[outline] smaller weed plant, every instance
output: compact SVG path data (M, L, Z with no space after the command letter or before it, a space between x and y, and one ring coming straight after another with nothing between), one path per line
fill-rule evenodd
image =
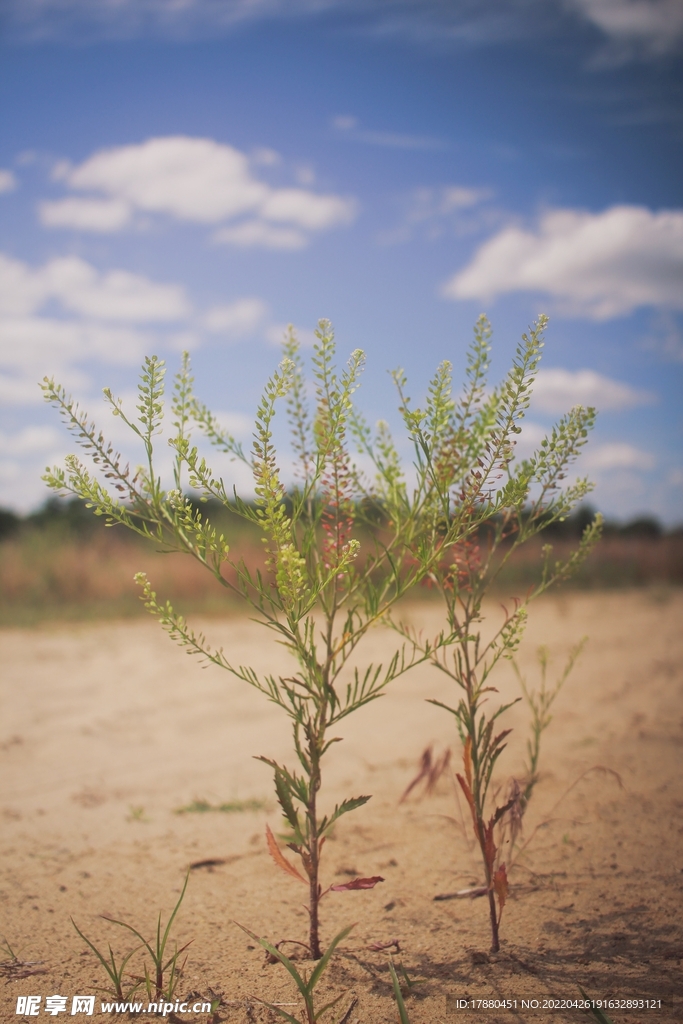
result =
M524 767L523 787L519 796L520 812L524 814L532 794L539 780L539 766L542 735L550 725L552 721L551 709L560 691L564 685L587 641L588 637L584 637L571 649L564 667L552 686L548 688L547 677L549 662L549 649L543 644L536 650L541 679L540 686L536 689L530 689L525 678L522 674L516 659L512 657L511 662L525 700L531 713L530 736L527 742L527 761ZM515 838L513 834L511 840L513 847Z
M72 924L77 933L94 954L104 969L109 980L109 986L100 990L120 1002L128 1002L141 987L145 979L139 978L137 980L126 974L126 969L130 961L139 950L142 945L135 946L119 960L109 944L107 954L103 954L94 944L80 929L72 918Z
M266 808L266 801L257 799L227 801L219 804L213 804L209 801L202 799L195 799L188 804L174 810L175 814L181 815L193 813L201 814L215 812L231 814L236 813L256 812Z
M402 988L394 963L390 959L389 964L389 969L391 977L393 989L399 1015L400 1024L410 1024L410 1020L404 998ZM408 974L401 968L403 974L406 980Z
M589 1010L583 1012L589 1012L598 1023L599 1024L613 1024L613 1022L609 1016L607 1016L601 1008L595 1005L593 1000L588 995L582 986L579 985L579 989L584 999L592 1002Z
M242 930L262 947L273 960L281 963L293 979L304 1002L305 1018L302 1020L284 1010L278 1005L260 1000L263 1004L292 1024L315 1024L343 998L343 993L322 1006L316 1007L315 990L322 978L329 964L332 955L337 946L347 937L355 925L348 926L334 937L311 973L300 973L295 964L278 948L237 922Z
M442 597L446 626L434 640L427 640L397 619L390 620L397 631L426 660L454 683L459 696L455 705L432 701L454 717L462 744L462 771L456 775L470 811L475 839L481 854L489 906L492 951L499 951L499 926L508 891L507 869L495 840L496 827L504 816L519 813L519 794L513 793L499 805L491 790L492 777L510 731L500 721L512 703L490 704L496 690L490 676L500 660L513 658L522 637L529 603L554 584L569 577L586 557L600 535L601 517L588 526L577 549L565 561L553 561L551 545L544 546L542 580L505 611L502 623L486 636L484 601L506 564L517 550L551 524L565 519L592 488L585 478L566 485L567 474L578 457L595 420L595 409L577 406L560 420L529 459L515 460L515 443L528 408L541 356L547 318L540 317L518 347L511 369L500 386L488 390L491 327L485 317L479 318L469 353L466 386L461 396L453 396L451 363L442 363L431 381L424 409L414 409L406 392L407 382L401 370L395 374L403 420L413 444L419 488L420 527L413 537L413 556L419 561L424 551L439 552L426 578ZM546 692L536 699L536 743L540 738L553 697ZM385 471L382 460L369 443L366 448L381 475ZM532 746L528 797L535 784L533 762L539 750ZM456 544L442 543L455 535Z
M18 954L5 937L1 943L0 952L6 959L0 960L0 976L4 977L9 981L47 973L44 960L30 961L21 959Z
M189 942L178 949L177 941L173 943L173 951L169 953L172 927L183 901L189 880L189 871L179 897L166 925L162 926L161 912L158 918L155 938L151 940L146 939L138 929L126 922L107 917L106 920L129 931L139 940L139 945L135 946L118 961L110 944L106 956L83 933L72 919L72 923L77 933L96 956L109 978L110 986L106 991L119 1001L128 1002L137 991L144 986L149 1001L172 1002L187 958L180 964L180 958L189 946ZM142 975L133 975L126 970L133 957L143 949L151 958L152 970L144 960Z

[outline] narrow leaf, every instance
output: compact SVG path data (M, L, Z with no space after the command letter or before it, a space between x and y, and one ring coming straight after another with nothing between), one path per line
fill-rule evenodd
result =
M271 829L266 824L266 838L269 851L274 861L282 870L306 884L306 881L303 876L284 856L280 850Z
M330 885L330 891L343 891L364 890L374 888L376 884L385 880L382 876L373 876L369 877L362 877L356 878L346 883Z
M310 983L307 984L288 957L280 951L277 947L272 945L267 941L236 921L234 922L239 928L265 949L268 953L282 964L293 979L305 1001L307 1001L311 990Z
M501 864L495 873L493 879L493 887L498 899L499 907L499 921L508 895L508 882L505 864Z
M389 969L391 974L394 993L398 1007L401 1024L410 1024L410 1020L407 1011L401 990L399 980L394 967L393 962L389 961Z
M471 792L472 789L472 762L471 751L472 743L471 736L468 736L464 746L463 760L467 782Z
M471 811L475 830L475 832L478 832L478 828L474 798L470 787L465 779L458 773L456 773L456 777L466 798Z
M341 931L334 937L311 975L308 983L307 990L310 996L323 973L337 945L346 938L349 933L355 927L355 923Z

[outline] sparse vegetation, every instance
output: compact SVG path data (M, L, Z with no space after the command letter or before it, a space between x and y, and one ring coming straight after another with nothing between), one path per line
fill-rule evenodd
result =
M244 602L293 659L281 673L261 675L214 646L165 600L161 599L145 571L136 573L145 606L179 645L258 690L290 719L297 768L260 756L273 772L275 793L285 819L287 856L269 826L265 828L269 852L280 869L308 890L308 954L319 963L310 976L300 974L278 947L244 929L289 971L304 999L308 1024L333 1007L314 1008L313 993L334 949L350 929L339 932L323 952L319 904L329 893L367 890L384 880L377 874L323 887L321 864L324 844L341 817L368 803L369 795L349 796L324 813L319 802L325 757L344 718L380 697L391 682L418 663L428 662L458 687L454 706L434 701L454 716L462 744L462 771L456 776L468 804L483 866L493 952L498 950L501 917L508 893L507 869L496 836L522 814L538 778L540 740L559 686L527 694L533 718L526 787L498 801L492 780L509 731L498 724L510 704L491 705L493 668L518 650L530 601L584 566L600 535L600 516L585 525L579 544L560 559L544 544L537 577L521 599L513 601L493 635L485 640L483 603L526 545L533 545L543 531L559 530L591 490L587 480L566 481L593 425L595 410L576 407L561 419L529 459L515 460L515 440L528 407L543 344L544 317L522 339L509 374L497 388L488 389L490 327L483 316L476 325L463 394L453 394L450 363L442 363L431 381L424 408L413 407L402 370L394 372L402 419L414 452L413 467L406 468L385 422L371 429L354 404L364 357L356 350L343 370L337 371L330 323L320 321L309 382L294 333L286 338L283 363L268 382L257 411L252 450L248 454L195 396L187 355L175 379L172 398L173 487L165 488L155 466L155 443L163 428L164 366L155 356L144 360L135 418L105 389L106 402L141 443L145 463L133 471L89 418L55 381L45 380L44 392L95 465L95 474L75 456L45 474L46 483L60 494L73 494L110 526L123 526L165 554L181 553L234 602ZM445 625L435 638L426 639L404 623L397 605L420 583L427 583L443 602ZM149 993L170 999L177 983L179 949L168 959L165 943L185 889L162 937L160 920L155 946L124 921L152 958L153 971L142 979ZM191 438L197 428L220 453L251 468L256 498L246 502L212 469ZM385 621L399 636L399 648L386 664L358 663L358 650L371 627ZM280 403L286 405L296 481L287 490L274 444L274 419ZM247 525L249 538L259 537L259 555L253 560L227 540L226 516ZM177 813L257 809L197 800ZM374 466L374 479L368 481L354 460L352 444ZM426 787L448 764L430 761L422 766ZM394 965L390 965L401 1019L408 1020ZM124 971L111 957L113 984Z
M190 943L179 947L175 942L172 954L167 952L172 926L183 901L189 880L189 871L179 897L166 925L162 930L161 912L158 918L155 939L147 940L138 929L126 922L110 918L106 920L129 931L139 940L139 944L135 946L118 960L110 944L106 955L101 952L89 938L85 936L72 919L73 927L81 938L95 955L109 978L110 987L104 990L120 1002L127 1002L144 986L149 1000L172 1002L186 961L178 962ZM143 960L142 975L133 975L127 968L137 953L144 949L151 959L152 969L150 973L147 962Z

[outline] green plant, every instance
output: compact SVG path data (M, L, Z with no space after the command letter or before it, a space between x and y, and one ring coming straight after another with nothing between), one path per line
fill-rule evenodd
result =
M144 985L150 1001L153 997L157 1000L172 1001L184 963L179 967L179 957L188 948L189 942L179 949L176 944L172 954L167 957L166 952L172 926L184 898L189 878L188 872L181 892L162 934L161 913L159 915L154 943L149 941L134 927L128 923L108 917L104 919L131 932L140 942L118 962L110 944L107 957L83 933L72 919L72 923L77 933L94 953L105 970L111 982L111 988L106 990L112 994L117 1001L128 1002L135 992ZM143 976L127 975L133 983L130 987L123 986L126 968L136 953L143 949L151 956L153 967L153 978L149 974L146 961L143 965Z
M274 946L237 922L242 930L265 949L269 956L283 965L293 979L304 1001L305 1021L300 1020L287 1012L277 1005L260 1000L263 1004L280 1015L292 1024L316 1024L326 1012L336 1005L343 997L343 993L319 1009L315 1008L314 991L328 966L331 957L338 944L348 936L354 925L346 927L333 938L310 975L300 974L293 962L276 946Z
M528 763L524 766L524 786L520 795L521 813L525 811L534 789L539 779L539 765L541 738L543 733L551 723L552 719L550 709L572 670L587 641L588 637L584 637L571 650L562 672L556 680L554 686L549 689L547 685L547 674L549 659L549 652L546 646L540 646L537 651L541 677L540 687L536 690L530 690L516 660L512 657L511 662L526 702L531 712L531 735L527 742Z
M583 1011L591 1014L599 1024L613 1024L612 1020L598 1007L594 1005L592 1000L587 994L583 987L579 985L579 989L582 995L585 1000L591 1000L591 1005L589 1011Z
M127 417L120 402L105 388L105 400L143 444L145 464L132 472L102 433L54 381L44 380L44 397L58 407L66 423L104 477L103 483L74 456L67 457L65 469L48 470L44 478L55 491L75 494L111 525L121 524L156 543L161 550L187 552L213 575L220 585L244 599L295 660L296 669L282 675L259 676L250 666L234 666L222 650L213 650L168 603L160 603L145 574L137 575L146 607L180 645L253 686L283 710L291 720L298 772L262 756L273 771L277 797L291 831L289 847L301 860L302 871L285 859L269 829L268 846L278 866L309 887L309 949L315 959L321 956L319 919L321 851L327 835L341 816L365 804L370 796L349 797L323 815L318 805L324 755L341 737L329 734L347 716L381 695L388 684L412 664L403 647L387 664L350 669L347 662L370 627L429 569L419 561L407 567L402 558L418 519L417 510L394 501L392 478L398 457L382 433L379 441L388 486L374 494L365 490L349 454L347 432L355 423L352 402L363 365L363 354L356 350L340 375L334 365L335 348L330 323L321 320L313 356L314 412L308 410L307 385L297 342L291 331L285 343L285 360L267 384L257 412L252 452L249 456L232 436L222 432L213 414L195 398L187 354L176 377L171 406L173 414L174 489L164 490L154 465L154 442L163 422L164 366L156 357L146 358L141 377L137 421ZM191 487L260 530L266 553L265 572L251 571L243 561L233 561L225 538L181 490L185 470ZM193 423L223 454L246 463L253 472L255 501L248 503L229 491L189 440ZM297 478L296 487L286 493L273 442L273 421L279 400L286 400ZM382 879L376 876L325 889L337 891L370 888Z
M174 813L179 815L191 813L206 813L210 812L233 813L241 813L261 810L266 807L266 801L256 799L244 800L235 800L215 805L206 800L196 799L189 804L175 809Z
M74 928L80 937L93 952L101 964L110 980L112 987L102 990L114 997L117 1001L128 1002L143 983L143 979L130 979L135 983L128 987L124 987L124 977L126 968L129 962L141 946L135 947L128 952L118 964L116 956L110 944L108 948L108 956L103 955L94 944L78 927L72 917L71 921Z
M138 930L128 923L110 918L105 919L128 930L139 939L141 944L138 949L144 948L151 957L153 968L153 977L149 974L146 961L144 967L144 977L137 979L139 984L144 983L149 999L153 998L152 991L156 1000L172 1001L185 961L179 966L179 958L191 943L187 943L179 949L176 942L173 952L167 957L166 950L172 926L184 898L189 879L188 870L181 893L162 933L161 912L158 918L155 938L153 943L144 938Z
M43 966L46 962L42 960L36 961L29 961L20 959L14 949L5 937L0 945L0 953L8 958L0 961L0 975L10 980L24 978L40 974L47 974L47 969Z
M528 408L541 353L547 318L541 317L518 347L512 368L500 386L487 391L491 329L485 317L479 318L468 358L467 384L461 397L453 397L450 363L442 363L431 382L424 409L412 409L402 370L394 375L399 392L401 413L414 447L419 493L412 500L420 509L420 527L412 536L414 558L424 563L424 552L436 553L427 576L442 598L447 625L432 642L395 619L391 624L416 652L454 682L461 693L455 707L432 700L454 716L463 746L463 771L456 776L470 809L474 833L482 858L489 905L492 951L499 950L499 925L508 890L507 874L494 839L496 824L515 807L514 796L500 806L488 806L492 775L510 730L497 724L511 704L487 707L495 688L489 677L501 658L512 658L523 634L529 601L568 576L581 564L600 534L600 516L586 528L578 548L564 561L553 562L551 545L544 545L542 579L504 612L503 623L486 639L483 630L485 596L516 550L550 525L564 519L592 488L585 478L566 485L567 472L579 455L594 422L595 410L577 406L561 419L529 459L514 460L515 439ZM393 468L388 477L381 459L371 445L366 446L379 472L398 486Z
M393 962L389 960L389 968L391 976L393 989L399 1013L400 1024L410 1024L410 1020L402 993L399 979Z
M55 491L75 494L111 525L121 524L156 543L161 550L186 552L211 573L219 585L244 599L292 656L297 667L289 674L259 676L251 667L234 665L222 650L213 649L168 602L160 602L145 574L137 574L145 605L179 645L252 685L290 717L298 770L261 758L273 770L276 794L290 830L288 848L300 858L301 870L288 861L268 828L267 843L277 865L308 888L309 948L313 959L321 958L319 902L327 892L369 889L382 880L378 875L322 889L320 867L323 844L339 817L367 803L367 795L346 798L325 815L318 806L325 753L342 738L334 733L342 719L382 695L388 683L425 658L455 678L468 696L455 711L475 777L470 783L475 829L487 859L487 884L493 893L493 863L483 815L490 774L502 744L479 709L488 672L501 655L513 653L522 628L524 609L518 607L483 653L475 630L495 551L511 540L499 564L522 542L562 515L589 490L581 481L554 502L545 501L584 442L594 413L577 408L565 418L533 459L512 468L513 448L540 353L544 319L524 341L506 381L489 396L485 391L490 329L483 317L476 326L465 397L458 404L452 400L450 363L441 364L432 382L424 411L411 409L401 370L394 375L401 399L401 413L415 448L415 481L409 487L397 448L384 422L373 432L353 405L364 357L358 349L338 375L332 329L321 320L312 359L315 409L308 409L308 387L296 337L289 331L282 365L268 382L257 411L252 450L249 456L195 397L187 354L176 377L171 404L173 416L174 488L165 491L154 465L154 440L163 426L164 366L155 356L144 360L135 421L106 388L105 400L142 443L146 462L134 472L73 400L53 380L44 380L44 397L56 407L105 480L101 482L74 456L67 457L65 469L48 470L44 478ZM349 660L372 625L390 618L391 609L415 584L428 578L446 597L448 628L431 644L393 622L404 643L387 664L351 668ZM264 572L232 559L225 537L182 492L184 473L192 489L261 530L266 556ZM221 453L248 464L253 474L255 498L250 504L229 490L190 441L194 424ZM286 492L272 436L277 402L286 401L297 484ZM595 528L562 568L551 569L548 552L540 591L578 565L595 535ZM367 484L352 460L348 435L376 467L375 480ZM489 560L476 562L481 530L490 531ZM529 511L524 508L534 485L542 492ZM454 669L446 660L454 650ZM460 615L463 594L470 593Z

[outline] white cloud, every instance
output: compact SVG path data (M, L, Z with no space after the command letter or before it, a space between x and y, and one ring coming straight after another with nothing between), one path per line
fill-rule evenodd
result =
M260 215L267 221L293 223L304 229L316 231L338 224L350 223L356 213L356 205L353 201L332 195L317 195L303 189L288 188L272 191L260 210Z
M262 322L267 315L268 309L267 305L259 298L244 298L229 304L216 306L209 309L203 319L203 324L207 330L233 338L241 337L252 333Z
M41 454L54 448L64 446L64 434L53 427L32 425L27 427L15 434L0 433L0 455L11 456L20 456Z
M58 320L40 317L0 319L0 381L0 401L4 407L40 404L43 399L38 383L45 376L54 376L71 391L83 393L90 387L90 376L78 367L91 361L118 366L135 366L157 346L157 340L145 333L128 328L89 322Z
M15 175L9 170L0 168L0 193L8 192L14 190L17 186L17 181Z
M552 414L562 414L575 405L594 406L600 411L620 411L651 402L656 398L649 392L633 387L627 383L611 379L589 369L574 371L559 368L539 370L533 387L532 406L536 410Z
M179 136L150 139L141 144L123 146L99 151L79 166L71 169L64 175L66 183L75 189L100 191L128 202L144 212L169 214L181 219L210 224L256 209L268 196L268 187L251 177L248 158L238 150L211 140Z
M411 207L409 213L409 219L414 222L418 222L434 218L447 216L465 209L470 209L486 199L491 198L491 189L466 187L457 185L449 185L438 188L419 188L413 193Z
M106 233L118 231L131 221L131 207L125 202L120 200L94 199L70 197L52 202L44 202L39 205L39 219L45 227L72 229Z
M223 228L216 236L218 240L238 245L261 245L272 248L290 249L299 248L307 243L307 233L350 223L358 209L354 200L335 195L322 195L303 188L275 188L254 176L254 167L276 163L280 156L269 150L258 150L251 162L246 154L231 146L211 139L171 136L99 151L75 167L61 162L52 175L74 190L104 194L108 199L74 199L43 204L40 215L47 226L66 226L107 231L117 230L129 223L131 212L166 215L179 220L214 226L245 216L252 218L245 223ZM273 225L287 224L287 228L277 229Z
M323 16L335 10L352 19L356 29L366 33L398 36L415 43L436 42L439 47L450 41L471 46L522 39L543 39L567 32L567 10L590 22L629 54L632 50L654 56L677 47L682 38L679 0L494 0L382 0L256 0L5 0L6 35L23 41L127 39L150 36L178 39L217 38L250 21Z
M278 250L297 250L303 248L307 245L307 238L301 231L294 228L282 228L274 227L261 221L255 220L245 222L232 227L221 228L214 233L213 238L215 242L235 245L241 247L260 247Z
M0 373L0 403L3 407L33 405L42 403L42 393L39 389L37 382L40 368L32 375L8 375ZM88 379L79 374L75 383L71 375L65 380L63 373L60 381L63 385L72 388L85 385Z
M658 55L674 49L683 38L683 4L678 0L570 0L571 6L589 21L603 31L606 36L620 47L628 49L635 48L646 54Z
M581 468L591 472L622 470L650 470L654 468L657 461L655 456L627 443L619 442L612 442L588 447L581 461Z
M237 412L221 411L215 412L215 417L220 427L236 438L248 438L252 435L254 427L254 423L253 419L245 414Z
M19 316L33 313L50 301L57 301L66 310L97 319L139 322L168 322L184 318L189 314L190 308L183 287L173 284L158 284L141 275L136 275L124 270L115 270L102 273L79 257L66 257L55 259L36 269L0 253L0 314Z
M552 296L565 314L588 316L598 320L625 315L642 306L655 306L683 310L683 209L654 213L641 206L615 206L601 213L594 214L573 210L555 210L542 215L536 231L514 226L506 227L479 248L469 266L455 275L443 288L444 296L455 299L491 299L501 294L522 291L540 292Z

